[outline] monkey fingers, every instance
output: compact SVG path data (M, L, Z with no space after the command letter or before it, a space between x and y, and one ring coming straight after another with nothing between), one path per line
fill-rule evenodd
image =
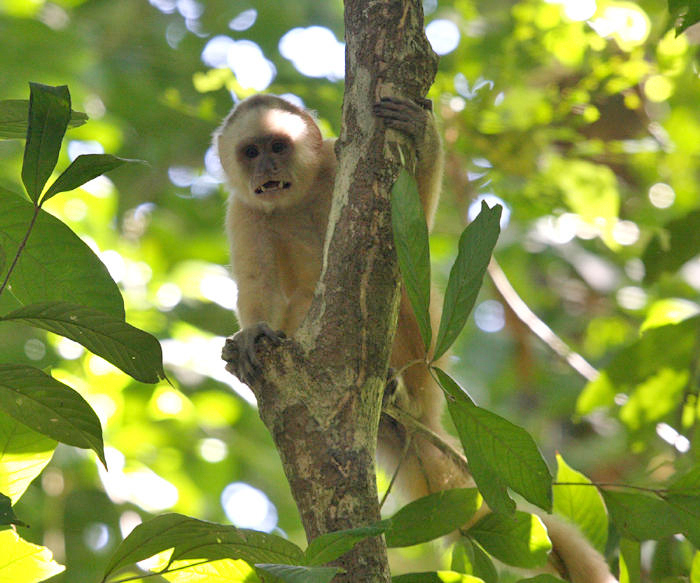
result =
M382 401L382 408L392 402L395 394L398 389L399 382L396 376L396 371L393 367L389 367L387 374L387 378L384 390Z
M394 97L385 97L373 106L374 113L384 121L388 127L399 131L416 140L422 138L426 125L426 113L425 109L411 100Z
M262 368L262 364L257 355L257 350L258 342L263 338L270 342L273 346L278 346L286 336L282 330L275 331L270 328L266 322L260 322L256 324L241 330L235 334L232 340L237 346L238 354L238 366L237 374L240 380L248 384L252 383L259 379Z

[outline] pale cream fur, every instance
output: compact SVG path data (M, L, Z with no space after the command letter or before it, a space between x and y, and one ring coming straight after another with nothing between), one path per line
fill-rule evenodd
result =
M245 100L232 111L215 134L214 140L230 189L226 225L231 247L232 274L238 286L237 312L243 332L264 322L271 328L292 335L297 329L308 311L321 269L323 248L335 176L336 162L333 139L323 141L315 121L307 112L277 97L259 95ZM471 477L440 451L418 435L409 441L405 427L383 414L379 430L379 450L391 469L410 446L399 471L400 489L413 498L443 489L471 484ZM433 115L409 102L396 101L377 116L389 127L409 133L417 150L416 180L428 223L432 225L442 180L443 154ZM406 368L395 393L389 396L393 405L409 413L421 423L447 440L440 420L444 399L424 363ZM609 583L614 581L604 561L579 534L553 519L544 518L555 542L556 552L561 556L575 583ZM390 365L399 371L409 362L424 359L424 348L410 302L404 292L400 305L397 329ZM279 181L285 187L256 190L268 180ZM276 140L282 145L278 154L269 145ZM252 147L260 154L247 157L245 149ZM394 117L393 106L402 110Z

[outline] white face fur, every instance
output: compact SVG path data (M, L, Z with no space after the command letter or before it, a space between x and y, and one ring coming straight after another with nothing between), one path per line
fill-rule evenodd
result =
M285 109L257 105L237 111L226 119L215 135L214 142L231 191L231 195L248 205L268 212L276 208L288 208L303 201L317 173L320 156L321 139L319 130L312 121Z

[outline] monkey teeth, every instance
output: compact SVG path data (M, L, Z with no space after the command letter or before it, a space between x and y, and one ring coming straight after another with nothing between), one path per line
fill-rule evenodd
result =
M262 194L271 191L275 191L280 190L287 189L291 187L291 183L284 181L268 181L254 190L256 194Z

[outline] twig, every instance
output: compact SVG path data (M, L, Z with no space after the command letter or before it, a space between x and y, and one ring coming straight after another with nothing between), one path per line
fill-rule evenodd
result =
M591 381L598 377L599 371L594 367L579 354L573 350L543 321L534 313L519 295L510 283L507 277L495 259L492 258L488 268L488 272L496 288L516 316L538 337L553 351L585 379Z
M385 413L401 424L407 429L408 433L418 433L455 463L457 467L467 475L470 475L469 466L464 456L455 449L439 435L426 426L409 414L393 405L386 405L383 409L383 413Z

